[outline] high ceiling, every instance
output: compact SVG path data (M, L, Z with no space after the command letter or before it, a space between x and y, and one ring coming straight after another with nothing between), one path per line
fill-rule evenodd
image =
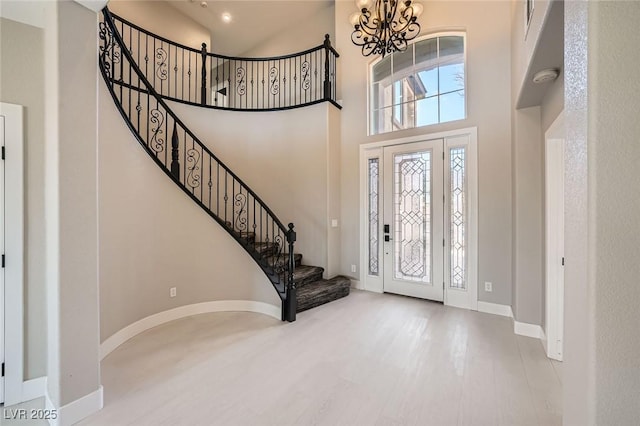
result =
M213 51L220 54L231 55L239 55L248 51L276 34L285 31L289 27L300 23L316 14L321 10L333 4L333 0L208 0L206 8L201 6L201 0L165 0L173 7L211 31ZM225 23L222 19L223 12L231 15L231 22Z

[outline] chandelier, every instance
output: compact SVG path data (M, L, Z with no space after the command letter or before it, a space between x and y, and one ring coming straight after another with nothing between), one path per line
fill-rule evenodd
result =
M351 15L350 21L354 28L351 38L354 44L362 47L362 54L365 56L381 54L383 58L386 54L406 50L409 41L417 37L420 31L420 26L417 21L418 16L422 13L423 8L421 4L414 3L410 0L403 1L393 0L357 0L356 3L360 11Z

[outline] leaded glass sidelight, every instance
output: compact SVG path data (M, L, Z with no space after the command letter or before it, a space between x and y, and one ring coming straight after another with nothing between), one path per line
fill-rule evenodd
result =
M378 238L379 222L378 198L379 190L379 158L370 158L368 165L368 180L369 192L368 196L369 212L369 275L379 275L379 242Z
M465 177L466 165L466 151L465 147L456 147L450 149L450 197L451 201L450 222L451 259L450 278L450 287L458 289L466 289L467 281L466 254L466 226L467 220L466 197L466 181Z
M395 259L394 272L395 278L417 282L430 282L431 272L431 151L403 154L395 154L394 159L394 232Z

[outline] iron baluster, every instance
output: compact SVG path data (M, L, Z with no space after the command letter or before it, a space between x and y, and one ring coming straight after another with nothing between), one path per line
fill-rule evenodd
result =
M211 199L212 193L211 195L212 189L212 172L211 163L212 161L211 156L208 156L209 160L209 169L208 194L208 207L210 211L211 209Z

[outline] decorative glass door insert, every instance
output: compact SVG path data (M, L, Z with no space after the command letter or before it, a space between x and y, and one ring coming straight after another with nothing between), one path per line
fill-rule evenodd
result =
M384 291L440 301L444 299L443 284L443 261L444 257L443 234L444 230L443 171L443 140L431 141L384 147L384 167L391 172L384 175L384 223L383 227L384 261Z

